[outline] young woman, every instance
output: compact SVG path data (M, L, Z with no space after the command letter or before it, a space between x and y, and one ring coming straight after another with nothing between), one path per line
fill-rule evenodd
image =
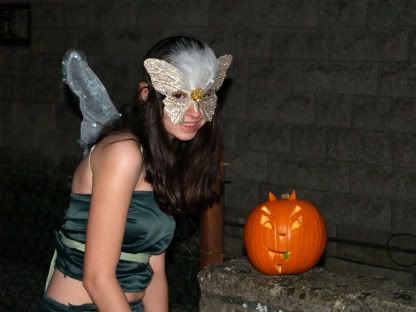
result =
M64 223L57 237L57 254L54 271L41 305L41 311L151 311L162 312L168 310L168 291L165 273L165 251L172 238L175 225L172 213L204 209L218 200L221 181L220 164L221 125L218 113L216 92L222 84L232 59L228 54L217 59L211 49L195 39L187 37L172 37L161 41L151 49L144 61L143 79L139 84L137 100L121 109L121 117L105 128L87 156L79 164L73 177L69 209L65 213Z

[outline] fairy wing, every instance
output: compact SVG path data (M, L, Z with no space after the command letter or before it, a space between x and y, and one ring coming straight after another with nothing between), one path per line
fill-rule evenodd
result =
M105 87L88 65L85 55L81 52L71 49L66 52L63 59L63 81L68 85L71 90L79 99L80 110L83 118L81 122L80 135L79 143L83 149L84 155L88 153L89 147L98 137L104 125L115 119L120 117L120 115L109 97Z

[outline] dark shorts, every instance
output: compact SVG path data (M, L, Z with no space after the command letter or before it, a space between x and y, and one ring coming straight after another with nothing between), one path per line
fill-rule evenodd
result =
M67 305L60 303L51 298L50 298L45 295L42 299L40 307L39 312L64 312L68 311L75 312L73 311L80 312L93 312L98 310L95 304L70 305L72 304ZM129 303L131 308L132 312L144 312L144 307L142 301L133 301Z

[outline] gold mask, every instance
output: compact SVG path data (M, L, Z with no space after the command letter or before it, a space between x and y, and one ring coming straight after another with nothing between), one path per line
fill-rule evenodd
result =
M222 85L229 67L232 61L232 55L225 55L217 58L217 69L213 79L208 80L206 85L196 87L191 90L186 87L185 79L183 73L173 65L163 60L151 58L145 60L144 65L151 78L153 86L157 91L165 96L163 102L165 106L165 110L174 125L183 122L185 113L192 104L196 110L200 111L206 120L211 121L215 111L217 103L217 97L215 93Z

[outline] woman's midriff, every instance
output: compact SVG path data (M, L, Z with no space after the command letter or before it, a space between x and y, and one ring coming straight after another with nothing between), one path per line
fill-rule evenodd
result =
M79 305L89 303L93 303L87 291L83 286L82 281L77 280L68 276L64 276L62 272L55 270L46 293L47 296L61 303L66 305L69 303L75 305ZM125 292L125 294L127 301L132 302L130 301L142 300L144 296L144 292Z

